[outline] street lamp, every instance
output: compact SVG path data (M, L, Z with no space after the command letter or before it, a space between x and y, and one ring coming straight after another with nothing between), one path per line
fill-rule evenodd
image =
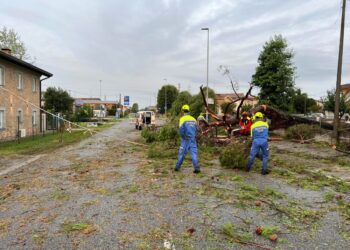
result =
M206 88L207 86L206 93L206 101L208 104L208 77L209 71L208 73L209 69L209 28L204 28L200 29L203 30L207 31L207 74L206 81L207 85ZM208 110L206 110L206 119L208 122Z
M101 101L102 103L101 90L101 86L102 80L99 80L100 86L100 113L99 111L100 119L99 119L101 122L102 116L101 117L102 110L102 105Z

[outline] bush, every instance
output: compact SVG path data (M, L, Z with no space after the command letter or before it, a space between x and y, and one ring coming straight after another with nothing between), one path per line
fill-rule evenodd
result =
M146 129L142 130L141 135L146 141L147 143L151 143L157 140L157 134L156 132L149 129L150 128L144 128Z
M160 134L159 132L158 139L161 141L171 140L175 141L179 138L179 134L178 129L172 126L165 126L160 129Z
M298 124L288 128L286 131L285 136L287 139L306 140L310 139L315 137L315 135L322 133L322 129L319 127L315 125L302 124Z
M222 166L226 168L235 169L245 169L247 163L248 155L249 157L250 142L236 142L227 146L222 152L219 159Z
M153 144L150 148L148 152L148 157L151 158L159 158L172 159L176 159L178 151L176 149L167 147L170 145L165 145L162 143L158 144Z

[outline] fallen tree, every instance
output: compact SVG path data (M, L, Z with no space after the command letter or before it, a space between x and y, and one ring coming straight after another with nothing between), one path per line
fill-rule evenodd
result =
M223 115L217 115L214 111L210 109L207 103L202 86L200 88L204 104L206 110L215 121L210 123L204 120L199 120L199 125L202 135L207 136L215 137L214 134L213 129L219 127L224 127L227 132L227 137L231 137L235 135L234 131L238 130L240 110L244 102L248 97L252 96L251 93L253 86L252 84L246 94L242 98L238 95L233 87L234 92L237 98L231 100L224 111ZM270 125L270 130L284 129L297 124L301 124L318 125L322 128L329 130L333 130L333 125L328 123L321 123L317 121L306 118L288 114L269 106L265 105L260 105L249 110L249 114L253 115L257 112L262 112L269 121ZM236 114L228 114L227 112L229 109L230 105L234 105L235 103L239 103Z

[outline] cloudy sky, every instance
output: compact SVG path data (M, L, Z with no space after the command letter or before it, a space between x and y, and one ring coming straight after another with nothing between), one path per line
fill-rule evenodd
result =
M240 83L240 91L245 91L257 64L257 59L264 43L276 34L282 34L288 41L289 45L295 52L295 64L297 68L296 86L301 88L312 97L317 98L325 95L326 90L335 87L341 10L341 0L211 0L93 0L68 1L0 0L1 4L0 17L1 25L15 29L27 46L29 54L37 58L36 65L54 74L53 78L44 82L44 86L58 86L71 91L72 95L82 97L99 96L99 80L102 80L102 97L113 101L120 95L130 95L131 102L137 102L142 106L154 104L157 91L165 82L180 86L181 90L187 90L197 94L200 85L206 83L206 53L207 35L206 31L200 31L202 27L210 27L210 57L209 84L217 93L230 92L229 82L217 69L219 65L225 65L229 67L232 77ZM343 82L350 82L350 20L350 1L347 14L343 72Z

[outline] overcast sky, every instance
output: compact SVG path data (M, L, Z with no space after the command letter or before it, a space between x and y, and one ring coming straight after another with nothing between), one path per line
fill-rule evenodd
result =
M44 86L58 86L70 91L74 97L99 96L99 80L102 80L102 98L106 96L108 100L115 100L119 94L130 95L131 102L137 102L142 106L154 104L157 91L166 81L175 85L180 84L181 90L189 90L193 93L198 93L200 85L206 83L206 55L207 35L206 31L200 31L202 27L210 27L210 53L209 86L219 93L230 92L229 82L217 69L220 64L230 67L232 77L240 83L240 91L245 92L257 65L257 58L265 42L276 34L282 34L288 41L289 45L295 52L294 62L297 68L296 86L315 98L325 95L326 90L335 87L339 40L341 0L212 0L118 0L42 1L1 0L0 24L17 31L27 46L29 54L37 58L36 65L54 74L51 80L44 81ZM348 0L343 72L343 82L350 82L350 17Z

